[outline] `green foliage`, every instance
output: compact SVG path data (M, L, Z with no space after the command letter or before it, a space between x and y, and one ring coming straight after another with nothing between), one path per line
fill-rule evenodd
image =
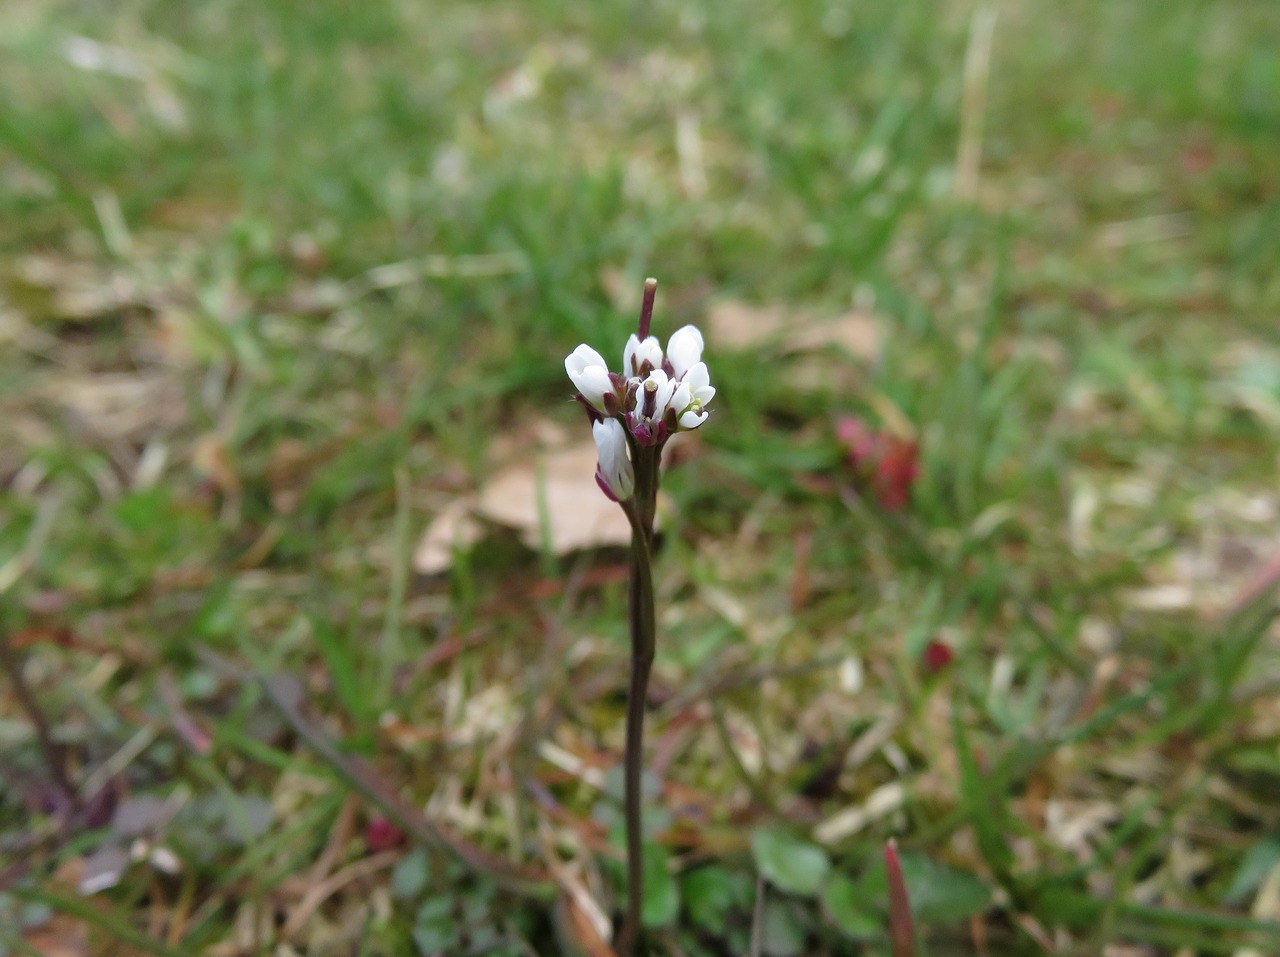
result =
M642 912L642 921L647 928L658 928L671 925L675 920L680 908L680 896L678 884L671 872L670 854L661 845L646 843L643 850L644 880L644 898Z
M969 872L942 864L920 853L900 852L899 856L914 919L927 923L947 923L961 921L985 911L991 902L991 892L982 881ZM882 859L878 856L865 874L858 888L863 901L887 902L886 874Z
M680 880L681 897L690 922L702 930L714 933L727 927L751 911L755 889L748 875L716 865L709 865L689 871Z
M887 889L882 876L879 884L869 888L870 880L861 884L841 874L834 874L826 883L822 893L822 905L824 914L845 936L855 939L864 939L877 937L883 933L884 921L882 912L887 903ZM879 896L871 896L874 891Z
M1280 865L1280 839L1268 838L1257 842L1251 846L1239 863L1238 868L1223 899L1224 903L1237 906L1246 901Z
M792 902L770 900L765 903L761 921L760 943L762 952L770 957L794 957L806 953L808 935L806 929L809 920Z
M805 896L815 895L821 887L830 869L830 860L820 847L796 837L781 827L763 827L755 830L751 837L751 848L756 865L763 876L772 884L784 892Z

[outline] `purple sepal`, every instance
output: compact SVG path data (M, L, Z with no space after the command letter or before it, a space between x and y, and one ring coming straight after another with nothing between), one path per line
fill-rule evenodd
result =
M595 475L596 482L602 491L609 499L615 503L619 501L603 474L598 465Z
M629 424L631 433L637 444L643 447L648 447L655 444L655 438L647 422L641 419L637 421L637 417L631 415Z
M593 424L604 419L606 416L597 409L580 393L576 393L574 397L577 402L586 410L590 421ZM606 396L606 403L609 396Z

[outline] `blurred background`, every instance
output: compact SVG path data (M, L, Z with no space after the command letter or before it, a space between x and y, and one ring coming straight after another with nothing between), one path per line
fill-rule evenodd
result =
M1280 149L1280 21L1270 0L1084 4L841 2L206 2L7 0L0 8L0 939L0 954L605 954L621 892L619 790L626 667L625 550L591 478L593 452L561 360L584 340L618 363L647 275L660 279L656 334L698 323L717 393L710 422L671 456L658 576L660 647L649 705L651 954L887 954L882 842L897 836L927 954L1264 954L1280 950L1280 634L1272 623L1280 558Z

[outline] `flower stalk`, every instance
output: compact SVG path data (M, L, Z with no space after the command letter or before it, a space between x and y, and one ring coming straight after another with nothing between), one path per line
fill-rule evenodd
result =
M630 652L631 656L627 701L624 760L624 811L626 827L626 853L628 900L627 914L619 942L619 953L625 957L633 953L641 922L643 899L643 729L648 685L656 650L656 620L652 565L654 516L656 508L656 490L660 447L636 448L637 489L655 494L638 495L624 508L632 525L629 591Z
M602 355L583 343L565 359L565 368L590 419L598 453L596 480L603 493L622 507L632 531L628 601L631 658L627 700L624 763L624 810L626 826L627 910L616 950L623 957L634 954L640 932L643 906L643 843L642 810L643 734L647 688L656 652L656 616L653 580L654 528L663 444L675 433L700 427L709 414L705 407L716 394L701 356L704 340L695 326L685 326L672 335L665 351L650 332L657 282L646 280L638 331L625 344L621 374L610 372Z

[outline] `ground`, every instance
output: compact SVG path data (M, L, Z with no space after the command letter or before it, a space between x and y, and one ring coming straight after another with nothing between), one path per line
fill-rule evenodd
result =
M659 278L657 334L699 323L716 394L709 422L670 459L658 566L659 650L649 709L650 953L885 954L883 842L897 838L927 954L1265 954L1280 951L1280 720L1275 582L1280 578L1280 151L1280 25L1270 0L1057 5L874 2L689 4L235 2L94 4L9 0L0 13L0 632L7 675L0 692L0 954L600 954L620 905L619 769L626 670L625 545L564 543L545 494L590 435L561 363L580 341L619 358L647 275ZM479 512L479 543L439 534ZM590 473L576 502L596 508Z

